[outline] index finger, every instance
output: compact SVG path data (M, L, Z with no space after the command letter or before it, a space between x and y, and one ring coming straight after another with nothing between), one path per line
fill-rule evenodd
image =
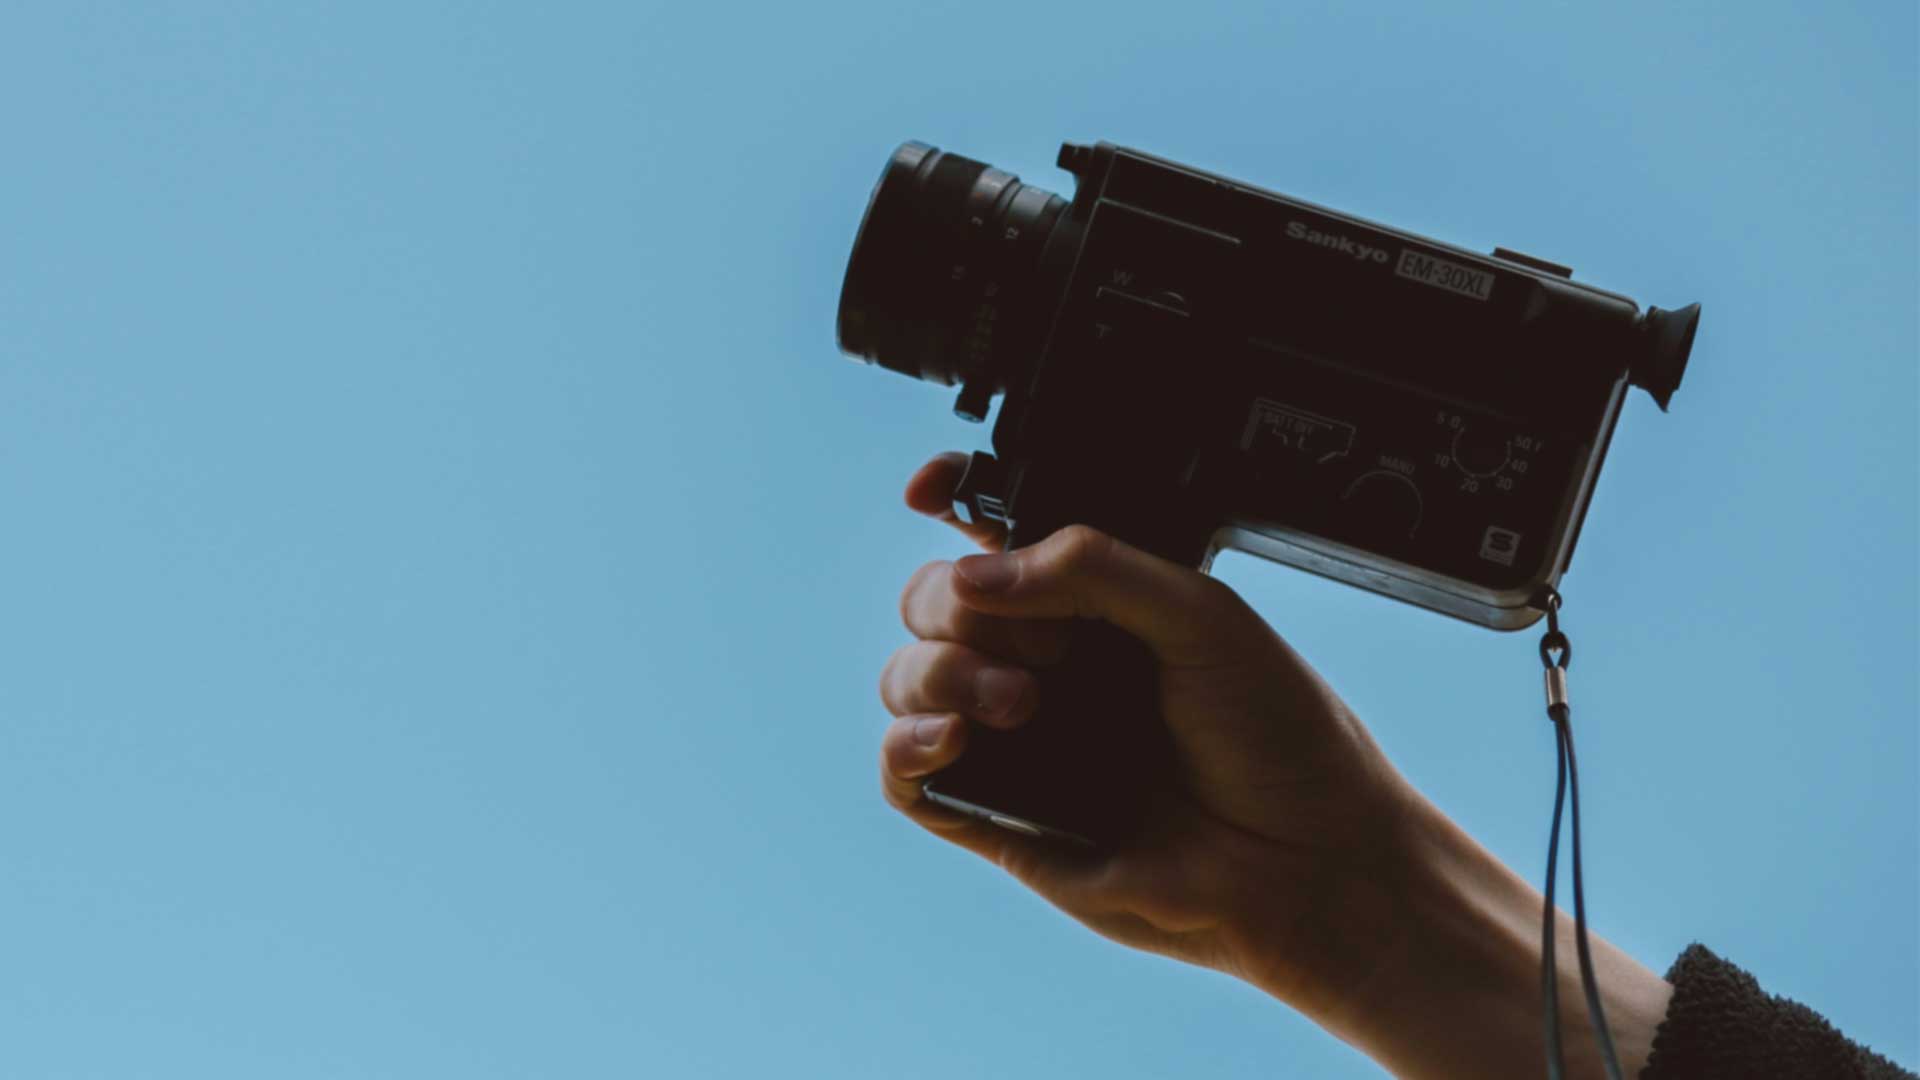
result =
M905 493L906 504L917 512L947 523L989 552L1005 551L1008 530L1000 523L985 519L971 524L961 520L954 510L952 495L967 465L968 454L951 451L937 455L919 468L908 481Z

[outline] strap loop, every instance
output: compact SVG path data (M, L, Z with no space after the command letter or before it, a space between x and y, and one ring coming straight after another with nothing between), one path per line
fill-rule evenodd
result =
M1551 630L1543 636L1539 645L1539 652L1543 665L1547 668L1564 670L1570 665L1571 655L1571 644L1565 634L1557 630ZM1554 650L1559 650L1561 654L1557 659L1549 654Z
M1570 666L1572 651L1570 641L1560 629L1558 614L1563 598L1550 586L1544 586L1532 601L1534 606L1547 612L1548 630L1541 640L1539 650L1543 666L1550 669L1557 668L1564 670ZM1561 654L1557 659L1549 654L1556 649Z

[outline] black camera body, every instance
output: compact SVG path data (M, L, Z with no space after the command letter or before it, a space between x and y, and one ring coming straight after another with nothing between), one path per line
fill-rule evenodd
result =
M843 286L837 332L844 351L919 378L962 387L956 413L983 420L993 393L1005 392L989 455L976 453L955 497L959 512L1007 521L1016 548L1077 521L1202 571L1221 548L1239 549L1495 629L1522 629L1543 615L1542 599L1566 571L1629 385L1645 387L1664 410L1686 367L1699 307L1641 312L1629 298L1573 281L1568 268L1502 249L1482 255L1107 143L1062 146L1058 163L1078 180L1070 203L983 164L910 142L897 150L871 197ZM1005 825L1110 844L1125 837L1127 814L1046 800L1042 806L1009 793L1065 763L1037 750L956 792L937 777L928 793ZM1141 662L1135 641L1089 626L1084 677L1063 673L1076 707L1119 707L1152 687L1116 685L1116 662ZM1147 787L1158 749L1149 730L1121 769L1120 786ZM973 747L959 765L977 773L995 752Z

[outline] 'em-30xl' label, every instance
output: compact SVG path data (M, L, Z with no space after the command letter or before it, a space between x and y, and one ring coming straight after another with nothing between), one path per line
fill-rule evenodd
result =
M1494 276L1490 273L1478 270L1410 249L1403 249L1395 268L1396 275L1478 300L1488 300L1494 283Z

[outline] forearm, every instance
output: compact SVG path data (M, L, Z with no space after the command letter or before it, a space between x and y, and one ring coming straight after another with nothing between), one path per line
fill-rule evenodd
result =
M1393 870L1382 868L1351 883L1345 907L1373 926L1393 928L1376 936L1366 950L1320 974L1334 992L1309 1002L1288 1001L1401 1078L1542 1076L1546 1056L1541 1010L1541 894L1410 788ZM1662 979L1588 929L1597 985L1625 1077L1635 1077L1644 1065L1673 989ZM1559 911L1557 966L1561 1031L1568 1078L1604 1077L1581 986L1572 916Z

